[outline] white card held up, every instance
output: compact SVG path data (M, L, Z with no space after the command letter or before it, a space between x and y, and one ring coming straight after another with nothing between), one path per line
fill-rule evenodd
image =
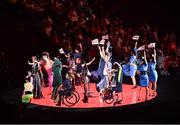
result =
M99 40L98 39L94 39L93 41L92 39L92 45L98 45L99 44Z
M102 40L109 39L108 35L104 35L103 37L102 35Z
M65 53L62 47L61 49L59 49L60 54L64 54Z
M150 43L148 46L148 48L155 48L155 43Z
M99 44L102 45L104 45L105 41L106 40L102 39Z
M143 45L139 47L138 50L138 51L145 50L145 45Z
M139 37L139 35L135 35L131 38L134 40L139 40L140 35Z

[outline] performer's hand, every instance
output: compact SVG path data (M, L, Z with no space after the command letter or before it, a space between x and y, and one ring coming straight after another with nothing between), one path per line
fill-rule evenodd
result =
M138 70L137 69L137 74L140 75L140 71Z

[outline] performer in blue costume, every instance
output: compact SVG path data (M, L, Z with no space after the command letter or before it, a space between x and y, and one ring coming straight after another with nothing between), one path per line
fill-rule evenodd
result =
M99 83L98 82L97 87L101 92L105 87L106 89L109 85L108 75L108 71L110 71L112 67L111 60L110 62L111 54L108 52L106 51L108 50L107 48L105 53L104 46L101 48L99 45L98 49L99 48L101 59L102 57L105 62L105 64L103 70L103 77ZM107 47L108 47L110 43L108 43Z
M157 74L156 67L156 63L157 65L156 60L156 51L154 47L154 52L153 56L149 58L148 66L148 70L149 82L150 82L149 87L150 89L153 85L153 91L152 96L154 96L156 92L157 86L158 72Z
M136 88L137 86L135 77L137 69L136 61L137 55L137 43L136 41L134 49L131 51L131 57L128 63L123 65L122 66L123 74L126 76L130 76L132 80L133 84L133 88Z
M149 79L147 74L148 66L147 60L146 57L146 53L144 50L144 60L142 57L142 61L141 61L139 66L138 67L138 73L140 77L139 84L140 85L139 94L138 100L140 100L140 97L141 89L144 88L146 89L146 95L145 100L147 100L149 92L149 87L148 89L149 83Z

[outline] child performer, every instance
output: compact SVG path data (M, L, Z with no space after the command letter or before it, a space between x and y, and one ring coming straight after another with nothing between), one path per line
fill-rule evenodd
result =
M24 89L22 97L22 103L29 103L33 97L33 83L32 85L33 80L32 76L30 75L32 75L30 71L28 71L28 75L26 77L26 81L24 85Z
M149 93L149 87L148 89L149 83L149 79L147 74L148 66L147 60L146 57L146 53L144 49L144 59L142 59L139 65L138 69L138 73L140 77L139 84L140 84L139 95L138 100L140 100L140 93L142 88L145 88L146 90L146 94L145 99L147 102L147 98Z
M156 92L157 87L157 83L158 75L156 69L156 63L157 65L156 60L156 51L154 47L154 55L153 53L152 57L150 57L148 64L148 69L149 73L148 71L149 80L150 84L149 83L150 89L153 85L153 91L152 96L154 96Z

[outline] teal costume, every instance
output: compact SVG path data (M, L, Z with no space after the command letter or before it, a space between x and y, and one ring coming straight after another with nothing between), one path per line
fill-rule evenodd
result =
M62 82L62 73L61 75L62 68L62 64L60 60L56 58L54 62L52 67L53 73L53 81L52 86L53 84L53 90L51 98L54 99L56 98L58 88Z

